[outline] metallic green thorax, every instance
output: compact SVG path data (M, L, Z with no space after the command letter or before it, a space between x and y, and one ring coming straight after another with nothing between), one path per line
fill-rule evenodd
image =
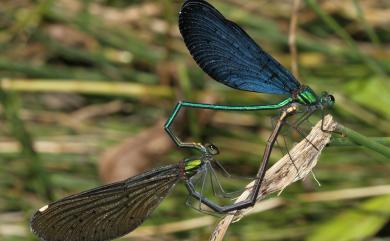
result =
M196 174L197 170L203 165L203 161L199 159L186 159L184 162L184 171L186 176L189 177L194 176L192 175Z
M301 104L306 105L312 105L318 103L319 99L318 97L313 90L309 87L305 87L303 90L298 93L296 97L298 102Z

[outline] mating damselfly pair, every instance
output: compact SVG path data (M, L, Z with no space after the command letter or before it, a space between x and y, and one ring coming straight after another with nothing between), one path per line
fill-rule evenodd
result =
M303 113L302 121L317 110L321 110L331 107L334 103L334 97L325 93L318 96L310 87L300 84L293 75L259 47L238 25L228 20L217 10L204 0L188 0L183 3L179 16L179 26L181 34L190 53L201 68L214 79L230 87L241 90L273 94L288 95L288 97L278 103L270 105L233 106L186 102L179 102L164 127L167 132L178 147L198 149L201 153L199 157L185 159L176 164L154 169L123 181L103 186L70 196L42 207L33 216L30 223L32 231L43 240L51 241L76 240L90 241L95 240L109 240L123 235L133 230L143 222L169 193L178 181L183 180L190 195L201 203L218 213L225 213L246 208L255 204L275 141L281 129L289 117L298 113ZM255 177L255 184L250 195L246 200L233 204L221 205L212 201L194 188L195 177L206 172L212 171L212 164L214 160L214 155L218 154L218 149L212 144L189 143L183 142L173 133L171 126L175 118L182 107L235 111L279 110L280 114L265 147L261 165Z

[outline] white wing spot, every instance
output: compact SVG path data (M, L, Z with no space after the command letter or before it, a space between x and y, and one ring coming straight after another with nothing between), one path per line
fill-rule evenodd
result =
M44 212L49 206L50 205L46 205L44 206L39 209L39 212Z

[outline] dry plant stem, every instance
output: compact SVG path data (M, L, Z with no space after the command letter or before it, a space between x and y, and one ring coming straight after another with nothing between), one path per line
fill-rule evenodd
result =
M149 86L140 84L124 82L114 82L92 81L63 80L51 79L36 79L32 80L18 79L10 79L2 78L0 82L2 88L7 91L41 92L43 91L48 92L74 92L78 93L117 96L143 97L148 96L158 98L173 98L173 91L167 87L161 86Z
M362 187L345 189L332 191L319 192L309 193L305 193L298 195L298 199L299 199L305 202L324 202L338 200L352 199L369 197L390 194L390 185L377 185L379 186Z
M331 134L321 130L321 121L319 121L311 131L309 135L290 150L290 156L287 154L283 157L269 169L267 171L257 200L263 199L267 195L275 192L282 191L290 184L303 178L309 174L316 164L321 151L330 140ZM222 241L228 227L233 220L245 216L258 205L258 203L254 206L243 210L237 211L224 217L216 227L210 238L211 241ZM327 115L324 120L324 129L332 131L336 129L337 123L333 121L332 115ZM239 202L246 199L250 194L254 182L252 182L246 186L247 191L243 192L236 202ZM290 158L291 155L292 161Z
M33 146L36 152L41 153L47 153L60 154L64 153L71 154L69 153L76 154L87 154L99 151L97 143L92 143L88 142L88 143L77 141L70 141L56 140L52 141L48 140L38 140L34 139ZM17 141L9 140L0 140L0 154L9 153L14 153L21 152L22 150L19 143Z
M129 233L126 237L141 237L154 235L158 234L159 235L185 231L188 230L193 230L197 228L213 225L215 221L214 217L210 216L202 216L204 217L195 218L181 221L177 222L173 222L161 225L155 226L149 226L141 227L137 228L134 232Z
M288 40L291 56L291 66L292 72L295 77L299 79L298 58L297 54L296 39L296 35L298 19L300 0L294 0L293 3L292 10L292 14L289 29L289 36Z

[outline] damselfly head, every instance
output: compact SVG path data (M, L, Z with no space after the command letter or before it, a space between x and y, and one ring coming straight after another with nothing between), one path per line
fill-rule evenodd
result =
M194 143L195 147L199 150L200 150L203 156L213 156L219 154L219 150L214 144L208 143L204 144L200 143Z
M331 107L335 104L335 100L334 96L329 94L330 93L324 92L322 92L320 98L320 102L322 106L327 108Z
M204 145L206 146L205 147L207 151L207 154L214 155L216 155L220 153L219 149L213 144L209 143L208 143Z

